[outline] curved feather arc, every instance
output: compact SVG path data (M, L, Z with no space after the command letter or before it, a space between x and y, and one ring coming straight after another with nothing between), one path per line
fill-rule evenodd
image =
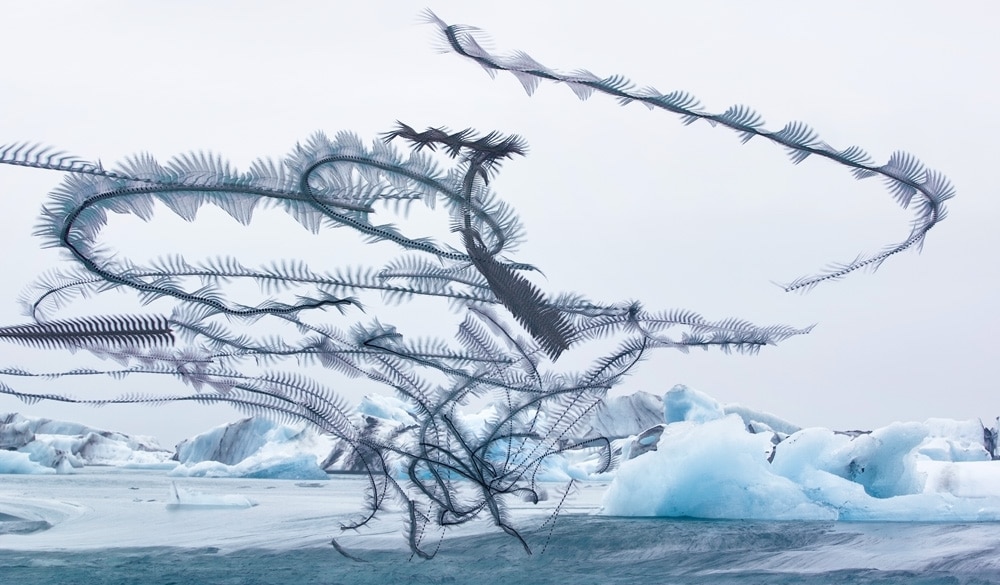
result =
M921 198L921 211L911 236L902 242L889 246L886 251L866 257L858 264L845 264L832 271L800 278L784 286L785 291L807 290L821 283L841 278L862 268L876 268L889 257L912 247L919 247L928 231L946 216L938 185L927 185L926 172L920 163L908 155L894 154L886 165L876 166L854 148L838 151L821 141L813 130L801 122L793 122L776 132L767 131L759 117L748 108L737 106L722 114L703 113L695 99L684 92L675 92L666 96L649 88L636 90L631 82L619 75L598 79L594 75L565 74L546 68L524 66L523 52L501 54L483 49L483 32L471 27L447 24L428 10L424 20L436 28L443 45L447 50L476 62L492 74L501 70L514 74L520 79L526 76L567 84L581 97L580 85L589 89L581 94L588 97L591 92L603 93L615 98L623 105L633 102L643 103L651 108L664 109L679 115L685 125L701 119L720 124L737 132L744 143L756 135L782 146L787 150L793 163L798 163L811 155L823 157L848 168L857 179L880 175L885 179L891 194L901 206L906 207L915 195ZM950 186L943 191L951 193Z

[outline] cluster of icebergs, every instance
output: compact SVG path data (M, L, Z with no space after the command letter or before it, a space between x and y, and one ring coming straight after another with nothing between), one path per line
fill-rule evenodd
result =
M871 432L836 432L823 428L800 429L771 416L739 407L725 407L701 393L679 385L664 395L664 423L627 440L622 448L622 462L603 500L604 515L712 518L917 521L1000 521L1000 464L987 447L997 432L977 422L934 419L923 422L895 423Z
M897 423L869 432L837 432L822 428L800 428L775 416L737 405L722 405L703 393L678 385L661 397L641 392L608 400L597 410L582 438L600 436L611 439L619 464L608 472L599 474L596 454L592 450L570 451L549 458L539 477L542 481L595 480L609 483L600 512L607 515L761 519L947 521L1000 521L1000 462L993 461L996 432L975 421L933 419L923 422ZM335 439L306 428L281 425L256 417L215 428L180 443L173 451L160 447L154 439L98 430L76 424L10 415L0 415L0 473L58 473L90 465L164 468L177 477L234 477L322 480L332 471L360 471L364 463ZM362 432L380 436L415 423L406 403L389 396L367 396L354 412ZM466 427L488 419L489 408L463 416Z
M162 448L154 438L145 436L133 436L93 428L77 423L25 417L16 413L0 414L0 473L17 473L40 474L64 473L90 465L101 465L139 467L170 465L172 452Z

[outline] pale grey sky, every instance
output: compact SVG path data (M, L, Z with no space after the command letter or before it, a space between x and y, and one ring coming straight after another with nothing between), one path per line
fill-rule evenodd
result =
M542 268L547 292L577 291L599 301L639 299L650 309L688 308L711 318L739 316L759 323L818 324L813 333L751 356L659 352L643 363L617 392L661 392L685 382L725 402L741 402L802 424L858 429L932 417L991 419L1000 413L996 379L996 346L1000 204L992 179L997 157L1000 40L994 30L1000 11L993 2L686 3L662 2L300 2L36 2L5 5L0 34L8 51L0 78L0 142L35 141L109 164L142 150L162 159L201 148L218 152L243 169L257 156L280 156L315 131L352 130L368 141L401 120L415 127L442 126L520 133L532 146L528 157L507 163L493 187L518 210L529 235L517 258ZM744 146L726 129L682 125L671 115L597 96L580 103L566 87L543 84L530 99L510 75L492 80L475 64L433 51L432 28L417 24L417 14L427 5L448 22L482 26L499 49L520 49L551 68L626 75L641 86L690 91L712 112L741 102L758 110L772 131L795 119L808 123L833 147L862 146L882 164L896 150L906 150L950 178L958 191L947 220L930 232L924 251L891 258L876 275L860 274L802 295L784 293L769 281L786 281L906 238L912 214L897 207L877 179L859 182L830 161L809 159L794 167L778 147L757 139ZM321 269L331 250L280 216L263 215L248 229L220 219L185 227L167 214L146 228L123 220L107 229L127 246L217 254L236 250L249 264L276 256L303 257ZM59 264L58 254L40 250L31 230L45 197L63 178L57 173L2 166L4 278L0 288L0 315L5 323L21 322L16 297L38 274ZM190 406L83 409L0 397L0 410L71 419L116 430L154 434L168 443L241 415L231 409ZM4 365L56 370L76 357L3 346ZM105 379L62 379L29 387L86 396L112 391ZM179 385L135 378L113 389L181 391ZM365 263L361 257L333 260L338 267ZM354 401L361 392L347 382L338 385Z

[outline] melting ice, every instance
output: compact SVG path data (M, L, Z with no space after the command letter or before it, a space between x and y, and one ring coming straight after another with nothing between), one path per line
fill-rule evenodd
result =
M608 400L598 409L583 436L607 436L621 455L619 468L599 475L594 451L573 451L549 458L538 478L543 481L594 480L610 483L598 511L604 515L779 520L1000 521L1000 463L992 461L991 431L977 421L933 420L897 423L869 432L837 432L823 428L801 428L774 415L737 405L722 405L703 393L678 385L661 397L641 392ZM69 423L0 414L0 473L51 473L71 471L85 465L170 467L173 477L229 477L325 480L329 471L358 471L361 462L337 440L302 427L291 427L253 418L214 428L179 444L173 453L146 437L134 437ZM406 402L373 394L362 401L355 413L359 428L379 439L415 422ZM491 406L482 412L463 415L465 426L483 425Z
M984 428L979 422L932 419L922 422L895 423L868 433L839 433L823 428L799 429L781 419L740 407L724 407L703 393L679 385L666 393L663 400L664 423L626 440L622 447L622 463L603 499L603 515L786 520L943 521L1000 521L1000 463L994 462L984 440Z

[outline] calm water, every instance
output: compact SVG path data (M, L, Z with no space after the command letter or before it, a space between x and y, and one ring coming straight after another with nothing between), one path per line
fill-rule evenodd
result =
M850 583L883 584L1000 584L1000 524L843 524L800 522L766 522L622 519L575 515L561 518L549 538L548 530L527 535L535 553L529 556L511 539L495 534L449 539L434 560L411 559L407 551L350 550L364 562L351 561L330 548L304 548L281 552L253 549L225 553L213 548L184 549L160 547L152 548L106 549L90 552L44 552L3 550L0 540L0 583L23 585L67 583L119 584L128 583L161 584L211 583L228 584L350 584L387 583L626 584L701 583L709 584Z

